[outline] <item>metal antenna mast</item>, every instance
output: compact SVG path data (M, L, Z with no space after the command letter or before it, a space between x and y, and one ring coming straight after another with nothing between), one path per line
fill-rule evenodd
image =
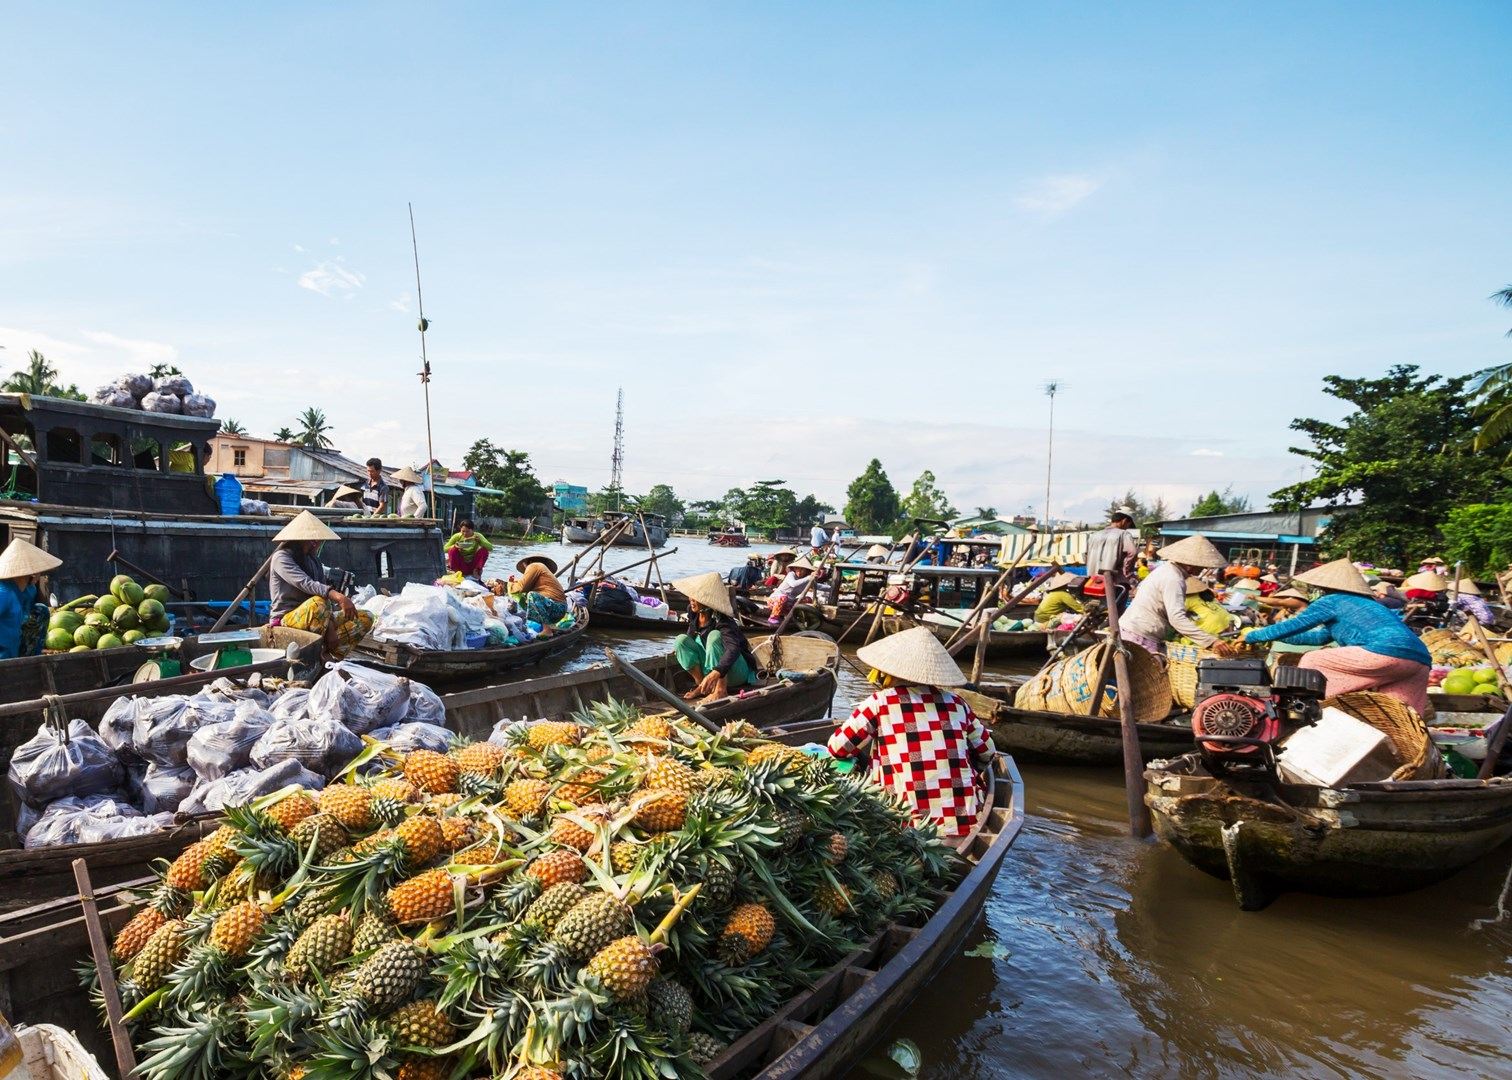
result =
M1053 533L1053 523L1050 515L1051 493L1051 481L1053 462L1053 444L1054 400L1060 386L1058 382L1052 381L1044 384L1044 391L1050 400L1049 417L1049 431L1047 443L1047 471L1044 522L1045 528Z
M429 481L429 508L431 517L436 519L436 485L433 470L435 459L433 444L429 389L431 374L426 345L426 334L429 324L424 314L417 241L412 203L407 203L410 219L416 279L418 322L422 354L422 369L419 376L424 392L428 460L426 464L425 476Z
M611 465L611 488L616 493L616 509L622 509L623 430L623 391L621 387L617 392L617 402L614 441Z

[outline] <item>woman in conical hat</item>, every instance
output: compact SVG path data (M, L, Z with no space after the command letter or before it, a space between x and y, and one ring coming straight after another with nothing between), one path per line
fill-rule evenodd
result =
M1217 570L1226 566L1226 560L1204 535L1195 534L1157 550L1161 561L1139 585L1133 600L1119 619L1120 637L1158 656L1164 653L1166 639L1173 633L1198 645L1213 646L1218 639L1199 625L1186 609L1186 579L1200 576L1202 570Z
M805 557L796 559L788 564L787 573L779 584L772 589L768 599L768 625L778 626L786 614L796 603L799 596L811 592L812 588L808 581L815 569L814 564Z
M1478 587L1469 578L1460 578L1457 583L1449 586L1449 591L1454 595L1450 605L1454 610L1461 611L1473 616L1483 626L1489 626L1495 621L1495 614L1488 603L1484 600Z
M357 499L360 494L359 490L353 486L344 484L338 487L326 507L332 509L349 509L355 511L360 510L361 506Z
M49 612L43 597L44 575L63 565L60 560L28 541L18 538L11 541L0 556L0 660L40 653L47 631Z
M340 537L307 509L298 515L274 537L276 547L270 567L271 623L322 635L325 639L325 653L338 659L348 654L372 629L373 615L359 609L333 582L340 580L341 571L324 566L320 559L321 548L326 542Z
M689 624L687 632L678 636L674 643L674 652L679 664L694 680L694 688L683 696L687 700L727 697L731 691L754 682L759 665L744 632L734 617L734 608L727 588L717 571L673 580L671 585L689 599Z
M1085 604L1077 595L1087 581L1084 577L1064 572L1049 577L1042 586L1043 594L1034 612L1035 624L1052 628L1060 626L1067 616L1082 615L1085 611Z
M398 506L398 513L401 518L421 518L427 516L427 508L424 492L420 486L423 480L422 476L407 465L394 473L393 480L401 485L402 491Z
M1244 631L1243 640L1250 643L1277 641L1306 645L1335 645L1339 647L1312 651L1301 657L1300 666L1323 672L1328 696L1369 689L1394 696L1422 714L1426 708L1431 657L1427 648L1399 616L1375 600L1358 569L1347 559L1339 559L1299 575L1293 580L1319 590L1322 595L1293 617L1269 627Z
M848 718L838 726L828 742L829 753L844 760L870 752L870 779L908 803L917 819L934 822L946 836L963 836L976 820L982 794L976 783L974 764L989 757L991 746L987 733L964 700L949 689L967 682L960 668L928 628L918 626L860 648L856 657L873 670L872 678L881 688L857 704Z

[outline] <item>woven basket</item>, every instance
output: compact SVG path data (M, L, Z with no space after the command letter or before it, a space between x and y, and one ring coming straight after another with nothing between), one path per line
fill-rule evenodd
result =
M1072 656L1053 662L1020 687L1014 702L1018 708L1072 715L1092 715L1094 685L1109 643L1105 641ZM1136 646L1127 649L1129 675L1136 722L1156 722L1164 719L1171 711L1170 685L1159 661L1144 650ZM1097 713L1116 719L1120 714L1116 691L1111 680Z
M1169 682L1174 705L1188 710L1195 706L1198 681L1198 666L1203 659L1215 658L1219 655L1211 649L1196 645L1171 643L1166 646L1166 675ZM1234 656L1240 658L1253 658L1261 652L1259 647L1236 642Z
M1370 691L1357 691L1326 699L1323 707L1333 707L1386 734L1393 744L1395 756L1402 764L1390 775L1392 780L1440 779L1447 775L1443 760L1423 721L1413 709L1395 697Z

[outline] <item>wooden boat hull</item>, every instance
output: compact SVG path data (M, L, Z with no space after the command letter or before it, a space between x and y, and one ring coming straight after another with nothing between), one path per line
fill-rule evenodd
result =
M996 747L1023 763L1087 766L1120 766L1123 759L1121 721L1099 716L1071 715L1016 708L1002 699L968 691L961 692L991 734ZM1191 750L1194 745L1189 715L1181 714L1166 722L1136 724L1142 760L1148 761L1176 756Z
M1046 655L1050 631L1037 630L1021 631L1006 631L994 630L989 632L985 655L987 660L997 660ZM892 627L888 632L895 632L913 625L922 625L928 627L934 636L943 643L948 643L959 629L957 625L940 623L926 619L914 620L884 618L884 623Z
M410 678L434 687L488 679L522 670L551 658L576 652L585 645L589 618L580 611L577 623L571 629L520 645L456 650L425 650L367 638L356 647L350 659L376 669Z
M1380 895L1410 891L1444 879L1512 839L1512 779L1385 782L1340 789L1221 780L1207 774L1195 753L1155 764L1145 771L1146 797L1156 834L1202 871L1233 882L1240 906L1253 911L1282 891L1295 891L1338 896Z
M598 538L599 534L598 530L568 525L564 525L561 531L561 539L563 544L589 544L595 542Z
M612 630L649 636L681 634L686 628L685 621L678 619L657 619L599 611L594 611L592 615L592 626L595 631Z

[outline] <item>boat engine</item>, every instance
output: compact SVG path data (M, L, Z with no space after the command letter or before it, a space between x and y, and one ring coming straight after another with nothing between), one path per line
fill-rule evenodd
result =
M1274 770L1273 744L1288 734L1319 719L1326 683L1322 673L1297 667L1278 667L1272 675L1262 659L1209 659L1199 661L1196 702L1192 715L1193 731L1204 758L1214 770L1253 767Z

